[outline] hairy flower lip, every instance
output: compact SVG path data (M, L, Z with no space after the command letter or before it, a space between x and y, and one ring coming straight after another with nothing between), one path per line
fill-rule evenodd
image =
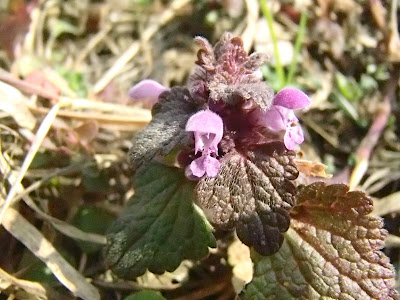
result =
M294 88L287 87L279 91L274 98L273 103L273 105L277 105L288 108L289 109L299 109L307 107L311 102L310 98L302 91L298 89Z
M194 132L195 140L195 152L207 150L205 148L209 148L212 152L217 153L218 149L218 144L221 140L223 135L223 123L221 117L215 113L210 110L202 110L191 116L186 125L186 131L190 131Z

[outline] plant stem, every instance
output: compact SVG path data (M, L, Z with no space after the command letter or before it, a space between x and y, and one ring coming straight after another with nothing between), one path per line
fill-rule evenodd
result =
M276 69L278 77L280 84L280 88L284 87L285 81L285 76L282 64L280 59L277 41L274 30L273 25L273 19L268 6L266 0L260 0L261 7L264 17L266 18L270 33L273 45L274 52L276 63Z
M305 10L303 10L301 14L299 26L299 30L296 38L294 52L293 59L291 62L286 82L286 86L292 83L293 77L296 70L297 64L297 58L301 48L303 41L306 29L307 19L307 14Z

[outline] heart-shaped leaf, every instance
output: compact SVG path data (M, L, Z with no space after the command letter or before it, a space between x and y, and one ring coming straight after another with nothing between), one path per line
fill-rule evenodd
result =
M181 170L156 163L152 163L135 177L135 194L131 205L123 215L109 228L107 235L107 244L105 250L105 256L106 262L118 276L126 278L135 278L143 274L147 269L154 273L161 273L175 270L184 259L198 260L208 254L208 247L215 247L215 240L209 225L194 204L194 183L187 180Z
M247 151L246 154L232 153L225 155L222 161L221 168L217 176L213 178L206 177L200 181L197 187L197 194L199 203L212 223L219 228L228 230L236 227L238 236L242 242L249 246L253 246L258 253L265 255L269 255L278 251L283 241L283 235L289 227L290 220L289 211L294 204L295 186L289 181L297 178L298 172L293 161L295 153L286 149L281 142L258 146L255 150Z
M372 200L361 192L349 192L347 185L339 184L327 186L323 182L318 182L305 187L300 187L300 192L297 198L297 204L291 212L292 220L290 228L285 235L285 240L279 252L272 256L264 257L253 252L252 257L255 267L253 280L246 288L240 297L244 300L273 299L281 300L300 299L386 299L399 299L399 295L394 288L394 271L388 259L380 250L383 246L387 232L382 228L383 224L382 219L368 215L372 210Z
M173 87L170 91L166 91L160 95L159 100L153 107L152 111L153 119L144 130L135 135L129 154L132 165L135 169L149 162L156 154L164 155L168 154L173 148L179 144L185 144L190 137L190 133L185 130L185 126L190 116L201 109L201 103L193 99L186 88L180 87Z

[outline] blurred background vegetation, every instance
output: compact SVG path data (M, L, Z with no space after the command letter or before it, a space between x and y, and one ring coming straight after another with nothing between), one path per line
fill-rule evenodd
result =
M201 262L184 262L177 271L159 276L148 273L134 281L119 280L104 266L101 253L106 227L119 215L134 192L131 184L132 174L126 159L131 137L152 118L146 101L131 102L127 93L132 85L145 78L154 79L167 86L184 85L194 66L197 49L192 40L199 34L214 44L226 30L243 38L247 50L268 53L272 59L262 69L265 81L277 91L287 85L299 87L312 97L312 106L299 116L307 137L298 157L327 165L333 177L328 181L349 183L352 189L362 189L374 197L376 215L383 216L390 234L385 251L397 269L400 264L400 106L398 89L400 69L399 9L397 0L261 0L1 0L0 5L0 203L0 299L73 299L75 295L88 299L142 299L234 299L233 281L249 275L237 268L246 264L246 249L229 247L231 236L222 233L219 248Z

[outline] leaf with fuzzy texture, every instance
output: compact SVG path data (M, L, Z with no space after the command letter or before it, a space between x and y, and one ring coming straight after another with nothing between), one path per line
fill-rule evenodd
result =
M213 49L206 39L199 37L195 38L201 49L198 51L196 64L198 65L194 73L190 78L190 89L193 94L216 101L223 101L231 105L235 105L238 101L250 102L249 107L253 106L261 108L265 112L272 104L274 94L272 89L262 82L259 75L260 67L268 58L265 54L259 53L254 53L249 56L243 46L243 41L238 37L233 37L231 33L225 33Z
M190 133L185 131L185 126L188 119L195 113L201 109L201 103L193 99L190 95L187 89L180 87L174 87L169 91L162 93L159 98L159 102L155 104L152 110L153 119L144 130L135 135L132 146L129 153L130 159L132 166L136 169L147 163L158 154L162 155L166 155L177 145L186 143L190 137Z
M208 254L208 247L215 247L215 240L210 227L193 203L194 197L194 183L187 180L181 170L156 163L152 163L135 177L135 194L131 205L128 209L109 229L107 235L107 245L105 249L105 256L106 262L117 275L126 278L135 278L143 274L147 269L156 274L175 270L184 259L198 260Z
M289 181L297 178L298 173L293 161L294 152L286 150L281 142L258 146L255 150L249 151L245 154L233 153L225 155L222 161L221 168L217 176L213 178L202 178L197 187L197 194L199 203L212 223L219 228L228 230L236 227L238 236L242 242L264 255L269 255L278 251L283 241L283 234L288 229L290 221L289 212L294 203L295 186Z
M386 300L400 298L394 288L394 271L388 259L380 250L383 246L387 232L382 228L383 224L382 219L367 215L372 211L372 200L361 192L349 192L347 185L339 184L327 186L323 182L318 182L301 188L297 200L297 204L291 212L292 220L290 228L285 235L285 240L279 252L272 256L266 257L253 253L252 258L255 264L255 268L253 280L241 295L243 300L274 299L278 300L303 299L349 299L358 300L379 299Z

